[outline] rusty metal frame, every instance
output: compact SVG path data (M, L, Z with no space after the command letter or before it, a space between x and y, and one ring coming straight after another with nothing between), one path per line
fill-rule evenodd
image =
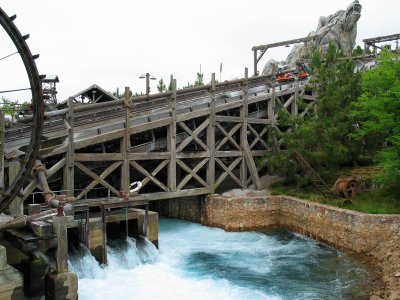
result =
M19 194L23 186L34 166L36 158L40 148L42 132L43 132L44 108L43 96L41 80L34 59L37 58L32 55L30 49L25 41L26 37L22 36L20 32L13 22L16 16L9 17L0 7L0 23L13 42L19 53L23 62L29 79L32 98L33 119L31 137L30 142L27 148L25 156L21 162L21 169L12 183L1 197L0 200L0 212L3 212L8 206Z

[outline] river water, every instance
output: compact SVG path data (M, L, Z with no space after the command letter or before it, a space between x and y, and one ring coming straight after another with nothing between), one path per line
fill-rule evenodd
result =
M102 268L85 249L74 249L70 254L70 269L79 275L79 299L139 299L143 300L154 299L216 300L247 299L251 300L268 299L365 299L368 294L371 278L365 268L356 261L325 245L300 235L281 230L258 232L246 232L234 233L179 220L160 218L159 229L159 251L148 241L137 242L130 238L126 241L111 241L108 254L109 264Z

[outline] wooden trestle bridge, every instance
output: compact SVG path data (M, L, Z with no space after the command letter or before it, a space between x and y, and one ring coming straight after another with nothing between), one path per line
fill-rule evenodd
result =
M278 126L277 111L283 109L292 115L305 115L315 105L315 96L304 88L308 80L297 80L284 84L274 81L275 76L259 76L249 78L246 68L244 79L216 83L214 73L210 84L199 87L177 90L175 79L172 92L135 97L131 97L129 88L125 88L125 99L119 99L94 85L61 103L58 110L45 113L45 124L38 164L46 166L47 180L52 191L59 191L80 201L95 205L106 198L120 197L120 191L128 191L131 181L142 181L143 186L136 200L156 200L214 193L227 179L237 187L245 188L252 184L259 190L261 186L255 159L274 149L266 140L282 130ZM29 116L24 116L19 124L6 130L5 151L10 177L19 166L18 158L29 141ZM20 195L22 202L41 186L37 178L31 178ZM300 98L304 104L299 108Z

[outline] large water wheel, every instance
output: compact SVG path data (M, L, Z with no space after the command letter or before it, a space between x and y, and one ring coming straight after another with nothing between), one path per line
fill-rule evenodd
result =
M39 74L34 60L39 56L37 55L33 56L26 42L29 35L22 35L14 23L15 15L9 17L0 7L0 23L14 45L17 51L9 55L2 57L3 60L14 54L18 54L22 60L29 80L30 87L24 89L30 89L32 98L30 106L33 112L32 128L30 142L25 151L25 155L23 159L21 159L21 169L5 191L0 196L0 212L3 212L9 205L19 194L23 186L34 166L37 155L40 148L40 144L43 128L44 105L43 98L41 78ZM16 91L0 88L3 90L2 93Z

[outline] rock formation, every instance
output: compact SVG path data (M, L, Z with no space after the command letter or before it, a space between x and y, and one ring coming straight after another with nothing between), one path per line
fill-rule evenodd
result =
M316 47L325 53L330 43L334 44L341 51L346 54L351 52L355 45L355 41L357 33L357 22L361 15L361 6L358 0L355 0L350 4L346 10L340 10L333 14L326 17L319 17L318 26L315 32L311 32L308 36L314 36L318 38L305 43L295 45L285 61L278 63L291 67L295 66L296 61L310 54ZM264 67L263 74L268 74L272 72L272 66L278 62L270 59Z

